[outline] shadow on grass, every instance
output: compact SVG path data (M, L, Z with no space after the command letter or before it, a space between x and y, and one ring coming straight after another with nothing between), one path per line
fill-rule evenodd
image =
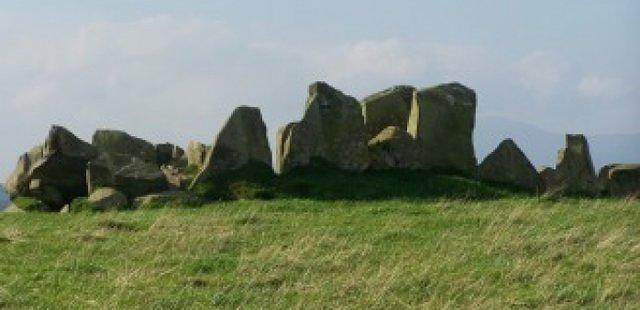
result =
M351 172L338 169L324 162L316 161L311 166L295 169L284 175L276 176L269 167L259 163L253 163L232 172L217 175L206 182L198 185L194 188L194 193L206 200L218 200L296 198L331 201L336 200L350 200L361 201L395 199L418 200L445 198L471 200L487 200L527 194L516 189L492 184L485 184L472 179L457 175L453 172L441 172L437 173L418 170L398 170Z

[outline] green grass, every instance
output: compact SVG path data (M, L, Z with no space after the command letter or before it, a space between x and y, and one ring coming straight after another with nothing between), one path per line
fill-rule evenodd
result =
M640 203L621 200L593 199L561 199L555 202L523 197L472 200L447 198L372 199L352 200L328 199L277 199L266 201L234 201L212 203L199 208L177 208L97 213L86 212L66 214L36 213L0 214L0 308L235 308L481 308L640 308Z

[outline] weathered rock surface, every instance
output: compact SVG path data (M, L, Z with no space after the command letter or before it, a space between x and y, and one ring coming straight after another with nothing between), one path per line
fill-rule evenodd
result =
M11 197L24 196L37 198L51 208L51 211L58 211L66 204L77 197L86 196L87 192L85 174L87 162L97 156L97 151L93 146L81 140L61 126L52 126L44 143L34 148L20 157L17 166L6 182L6 189Z
M168 183L164 174L155 164L147 162L137 158L133 157L130 163L114 170L114 187L126 195L130 199L152 193L162 192L168 189Z
M475 125L476 95L474 91L458 83L449 83L419 90L414 95L407 130L417 142L420 150L420 163L422 168L431 170L454 171L469 176L475 176L477 163L472 138Z
M415 88L411 86L402 85L393 87L369 96L362 100L362 112L367 133L367 139L373 138L386 128L390 126L398 127L406 130L411 108L412 99Z
M307 166L312 159L319 158L342 169L354 171L360 171L366 169L369 163L366 134L362 112L360 105L356 99L346 95L323 82L317 82L309 86L309 96L306 103L306 111L301 121L286 125L279 130L277 143L278 167L279 172L285 173L295 167Z
M478 175L481 180L486 181L511 185L531 192L537 192L541 190L541 182L537 171L522 151L512 139L506 139L501 142L498 147L483 160L478 169Z
M267 131L259 109L252 107L242 106L236 108L217 136L213 144L212 149L207 155L203 168L193 181L192 186L207 179L212 176L220 173L238 169L251 162L261 163L267 166L271 167L272 157L267 138Z
M105 153L112 156L125 155L129 157L136 157L150 163L157 163L156 149L154 145L142 139L132 136L125 132L117 130L102 129L95 132L93 136L92 143L100 152Z
M597 185L595 173L590 154L587 139L582 135L566 135L566 147L559 151L555 172L550 183L548 190L559 191L565 194L574 195L579 194L594 195L597 191Z
M186 155L187 155L188 166L192 166L200 168L203 167L206 160L207 153L209 152L211 148L202 143L195 141L190 141L187 147Z
M188 192L180 191L166 191L166 192L151 194L139 197L134 200L133 204L134 208L139 209L147 209L167 207L175 206L176 207L183 207L186 205L195 204L199 203L198 198Z
M552 186L553 180L555 176L555 170L552 168L547 166L543 166L537 169L541 184L541 192L547 192L550 188Z
M388 126L368 142L370 161L370 168L378 170L398 168L407 169L416 168L417 164L418 154L415 141L404 129L394 126Z
M166 165L170 165L176 167L186 167L187 163L184 150L178 146L170 143L163 143L155 146L156 150L156 162L159 166Z
M188 188L192 180L192 178L184 172L184 169L176 167L169 165L159 167L164 174L169 186L170 190L184 190Z
M601 193L607 194L618 197L627 197L640 198L640 164L612 164L603 167L600 171L598 178L598 188Z
M88 198L88 201L92 209L97 210L103 211L112 210L119 210L123 209L127 207L127 197L122 193L112 188L99 188L92 193Z

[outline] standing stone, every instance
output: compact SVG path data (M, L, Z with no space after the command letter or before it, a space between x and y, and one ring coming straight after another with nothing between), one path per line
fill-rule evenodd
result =
M70 203L73 199L87 194L85 171L87 162L96 157L98 153L94 147L78 138L66 129L60 126L52 126L44 143L35 147L29 152L22 155L19 160L17 166L6 182L6 188L11 198L19 196L33 197L43 202L53 211L59 211L65 204Z
M166 165L170 165L176 167L183 167L187 164L184 159L185 153L183 149L178 146L174 145L170 143L163 143L155 146L156 150L156 163L160 166Z
M368 142L370 161L370 168L378 170L391 169L395 168L406 169L416 168L417 164L418 154L415 142L411 136L404 129L393 126L389 126L383 130Z
M550 188L552 185L555 175L555 170L552 168L547 166L543 166L537 169L539 177L541 184L541 192L547 192Z
M194 180L191 186L192 187L201 182L214 175L238 169L252 162L263 164L271 169L272 161L272 157L267 138L267 131L259 109L252 107L242 106L236 108L219 133L214 141L212 149L207 155L203 168Z
M547 190L560 191L564 194L574 195L579 194L593 195L597 192L596 179L595 173L590 154L587 139L582 135L566 135L566 147L559 151L554 175L551 182L551 187Z
M344 170L361 171L367 168L369 163L366 134L361 107L356 99L346 95L323 82L317 82L309 85L309 96L306 103L306 111L301 121L288 124L280 129L278 135L278 168L280 173L285 173L293 168L309 165L312 160L321 159Z
M476 101L476 95L474 91L458 83L450 83L420 90L414 93L411 111L407 128L409 133L416 139L420 150L420 163L423 169L458 172L468 176L475 176L477 162L474 152L472 139L475 123Z
M186 152L187 156L188 166L192 166L200 168L203 166L206 159L207 153L211 148L202 143L195 141L190 141L187 147L187 151Z
M411 108L412 99L415 88L411 86L402 85L390 88L367 97L362 100L362 112L367 133L367 138L370 139L377 135L386 128L390 126L398 127L406 130Z
M541 190L540 186L541 184L539 175L535 168L514 141L510 139L504 139L493 152L489 154L479 166L478 171L479 178L484 181L506 184L510 185L532 192L536 192Z
M136 157L150 163L157 164L157 153L154 145L142 139L130 135L125 132L117 130L110 130L104 129L102 130L98 130L93 134L92 144L101 152L106 153L109 155L127 155L130 157Z
M599 189L602 193L609 194L616 197L625 197L640 198L640 164L613 164L605 166L601 169L598 177Z
M120 210L126 208L128 203L127 198L124 194L112 188L100 188L93 193L88 197L88 201L90 205L93 210L103 211L112 210Z

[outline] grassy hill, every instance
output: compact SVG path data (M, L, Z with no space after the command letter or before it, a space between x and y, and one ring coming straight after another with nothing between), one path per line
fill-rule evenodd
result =
M379 199L276 199L210 203L200 208L166 208L120 212L56 214L36 213L0 214L0 307L87 308L259 308L401 308L424 307L430 308L577 307L639 308L640 301L640 202L599 199L565 199L553 202L512 196L492 199L467 199L422 197Z

